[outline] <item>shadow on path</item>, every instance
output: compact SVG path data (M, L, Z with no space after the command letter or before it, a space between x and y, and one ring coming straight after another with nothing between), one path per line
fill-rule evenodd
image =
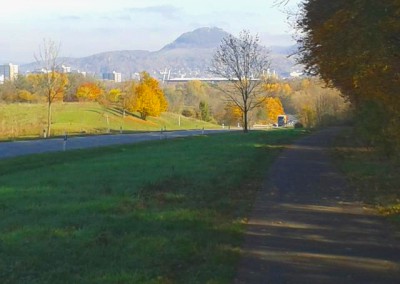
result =
M389 224L373 210L352 199L352 195L349 191L349 186L343 176L334 169L330 160L328 149L333 139L342 130L338 128L331 128L316 133L297 142L282 153L270 170L266 183L260 192L247 227L246 239L243 248L243 255L234 283L387 283L400 283L400 245Z

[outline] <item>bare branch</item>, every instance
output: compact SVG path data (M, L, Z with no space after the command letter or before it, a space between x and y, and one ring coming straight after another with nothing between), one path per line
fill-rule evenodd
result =
M233 90L222 90L226 95L229 101L236 105L242 110L244 118L244 131L248 132L248 122L247 120L248 112L261 104L262 100L262 94L260 91L260 87L263 81L264 72L269 68L270 63L267 50L259 44L259 39L258 35L252 36L248 30L243 30L237 38L231 35L223 39L220 46L214 55L212 63L211 72L215 75L227 79Z
M39 53L34 55L34 57L37 63L44 69L48 72L52 71L56 71L57 67L58 67L57 62L59 55L60 48L61 44L56 44L53 40L49 39L43 39L43 43L39 47Z
M291 0L275 0L273 6L283 6L287 5L290 1Z
M52 104L54 100L58 97L63 94L64 89L67 82L65 75L59 73L58 59L60 48L60 44L56 44L53 40L49 39L43 39L43 42L41 46L39 46L39 53L34 55L36 61L42 69L42 74L39 74L40 84L44 92L44 96L46 97L48 107L47 114L47 136L50 136L52 115Z

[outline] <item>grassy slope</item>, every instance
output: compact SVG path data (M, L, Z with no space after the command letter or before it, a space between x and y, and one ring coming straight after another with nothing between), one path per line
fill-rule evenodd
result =
M356 191L356 196L363 201L378 208L382 213L389 216L400 224L400 165L399 161L390 160L384 157L372 148L368 148L359 143L357 138L351 131L347 131L338 139L335 151L335 155L338 166L349 179Z
M55 103L53 106L53 131L54 135L62 135L65 131L70 134L93 133L107 133L109 127L111 132L120 131L121 126L124 131L138 131L159 130L165 127L169 130L176 129L215 128L219 126L181 116L181 124L179 127L179 115L170 113L163 113L160 118L149 117L146 122L132 115L128 115L123 119L120 113L111 108L106 108L96 103ZM40 135L45 127L47 110L46 105L42 104L0 104L0 139L6 139L20 136L25 137L36 137Z
M0 278L3 283L232 283L243 233L243 221L250 209L256 190L260 188L262 180L268 167L284 145L305 133L299 130L254 131L248 134L234 133L211 136L204 136L131 145L16 158L0 161L0 263Z

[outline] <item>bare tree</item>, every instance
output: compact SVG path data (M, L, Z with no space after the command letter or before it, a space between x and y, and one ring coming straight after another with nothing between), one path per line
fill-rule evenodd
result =
M40 87L42 88L47 100L47 133L46 137L50 136L51 132L52 114L52 105L56 98L60 96L63 93L67 78L58 72L59 66L57 63L60 49L60 45L49 39L50 40L43 39L43 45L39 46L39 53L34 55L36 62L41 66L43 74L38 77Z
M264 92L262 92L261 85L266 78L263 73L268 69L270 63L267 51L259 43L259 37L251 35L249 31L245 30L239 33L239 38L230 35L222 39L222 43L214 55L212 63L211 72L215 75L225 78L229 82L228 86L220 87L221 91L226 95L227 100L235 105L242 111L243 115L244 132L248 132L248 124L249 112L257 107L264 102L265 98Z

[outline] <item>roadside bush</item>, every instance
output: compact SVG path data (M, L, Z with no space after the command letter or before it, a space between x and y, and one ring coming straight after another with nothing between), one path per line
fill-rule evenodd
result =
M375 147L388 157L394 158L400 154L400 139L399 118L397 112L389 109L382 104L374 101L367 101L369 102L364 102L355 114L355 127L357 135L370 147Z
M297 122L294 124L294 128L303 128L304 127L302 123L301 122Z
M196 111L195 111L191 109L184 109L181 114L186 117L195 118L197 117L197 115Z

